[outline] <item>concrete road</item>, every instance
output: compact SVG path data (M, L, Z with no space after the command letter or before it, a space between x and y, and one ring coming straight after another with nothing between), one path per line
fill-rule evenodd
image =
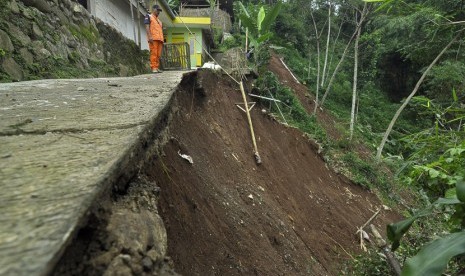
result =
M115 78L31 81L18 83L0 84L0 275L44 275L50 272L77 228L83 221L93 202L103 192L107 192L109 188L121 175L121 171L127 168L131 162L139 162L134 154L151 134L162 112L167 109L174 90L180 82L184 72L165 72L161 74L145 75L128 78Z

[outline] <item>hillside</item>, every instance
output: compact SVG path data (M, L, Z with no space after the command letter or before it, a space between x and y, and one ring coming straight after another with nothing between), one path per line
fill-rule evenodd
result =
M161 188L159 210L168 232L168 254L174 261L175 270L184 275L300 275L310 273L317 275L337 274L342 264L360 251L355 233L357 229L367 221L381 204L374 194L354 184L328 167L318 152L318 146L298 130L280 124L258 107L252 109L252 119L263 164L257 167L252 154L253 150L245 114L234 106L243 99L235 83L210 71L197 71L185 78L176 96L176 110L169 128L169 141L164 147L161 155L145 168L146 175ZM375 222L379 229L385 229L385 224L400 218L395 213L383 212ZM285 82L289 81L288 73L272 62L270 68ZM193 165L181 158L179 154L189 154L193 159Z
M354 184L327 166L319 152L319 146L297 129L280 124L260 106L254 107L251 114L262 164L256 165L245 113L234 106L243 100L236 83L224 75L206 69L186 73L174 96L166 122L155 129L159 136L153 145L146 145L147 151L158 149L144 166L139 168L139 175L128 183L121 179L107 196L97 202L87 224L79 233L58 264L53 275L174 275L268 275L337 275L348 261L361 252L356 231L383 205L376 196L364 188ZM306 93L304 86L290 83L290 75L273 59L269 68L278 75L281 82L292 85L297 93ZM397 220L401 217L394 212L382 210L373 222L382 232L386 224ZM193 161L191 165L181 154L189 155Z

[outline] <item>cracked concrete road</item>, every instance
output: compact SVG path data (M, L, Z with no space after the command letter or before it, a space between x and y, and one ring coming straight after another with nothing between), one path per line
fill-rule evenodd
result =
M153 75L145 75L128 78L115 78L31 81L16 83L0 84L0 275L43 275L49 273L85 216L95 199L120 177L121 172L135 160L134 153L138 145L148 141L142 141L154 128L162 111L167 109L172 95L184 72L170 72Z

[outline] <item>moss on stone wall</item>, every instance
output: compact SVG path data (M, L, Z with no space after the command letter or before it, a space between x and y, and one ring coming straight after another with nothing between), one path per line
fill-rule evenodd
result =
M0 82L5 82L49 78L80 78L122 76L135 75L148 72L148 51L141 51L133 41L126 38L117 31L94 18L75 1L66 1L58 3L52 0L41 0L41 6L51 10L45 13L35 6L36 2L12 0L1 0L0 5L0 73Z

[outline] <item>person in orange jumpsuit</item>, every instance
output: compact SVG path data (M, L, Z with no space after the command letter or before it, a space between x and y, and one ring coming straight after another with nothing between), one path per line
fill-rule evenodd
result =
M159 69L160 62L159 61L162 51L164 41L163 32L163 28L161 20L159 19L159 15L162 10L159 5L153 5L152 9L152 13L150 13L145 16L144 23L146 27L147 36L150 52L150 66L153 73L159 73L163 72Z

